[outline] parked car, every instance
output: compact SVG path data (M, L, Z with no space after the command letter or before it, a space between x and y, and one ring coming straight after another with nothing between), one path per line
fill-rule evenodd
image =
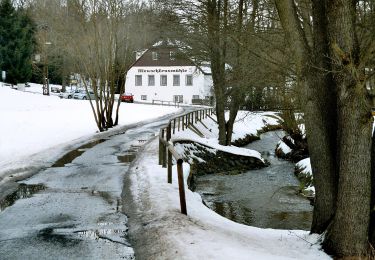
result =
M60 98L71 99L73 98L73 95L80 92L80 90L66 90L66 92L62 92L58 94L60 95L58 95Z
M121 95L120 98L122 102L124 102L133 103L134 101L134 99L132 93L125 93Z
M62 90L58 87L51 87L51 92L56 93L60 93L61 91Z
M75 93L73 96L74 99L86 100L89 99L94 100L96 99L95 96L94 92L91 90L89 90L87 94L86 90L82 90L78 93Z

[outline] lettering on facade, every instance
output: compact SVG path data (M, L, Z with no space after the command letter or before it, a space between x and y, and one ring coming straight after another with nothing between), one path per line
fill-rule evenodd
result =
M169 73L167 72L174 73L185 73L188 71L185 69L138 69L138 73Z

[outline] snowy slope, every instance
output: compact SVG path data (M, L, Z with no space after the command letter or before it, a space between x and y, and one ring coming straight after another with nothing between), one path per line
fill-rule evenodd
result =
M22 92L2 86L0 82L0 167L4 170L4 165L7 165L6 169L14 167L20 167L20 163L30 163L30 156L34 154L53 147L59 148L71 142L76 142L87 139L94 135L97 131L97 129L89 102L90 101L61 99L56 96L44 96L39 93ZM122 126L154 118L167 114L179 111L180 110L172 107L166 107L145 105L122 103L120 107L120 120L119 125ZM41 89L41 85L32 84L30 91L34 89ZM13 164L17 161L17 165Z

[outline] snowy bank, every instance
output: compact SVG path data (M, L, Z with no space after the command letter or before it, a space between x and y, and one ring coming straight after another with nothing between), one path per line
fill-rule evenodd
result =
M262 229L235 223L213 212L203 204L199 194L186 190L187 210L188 216L180 214L176 169L173 169L173 184L167 184L167 170L157 165L158 161L157 155L158 143L156 139L146 145L144 150L134 162L126 181L131 181L131 189L123 194L125 213L129 215L131 239L139 242L135 249L136 257L140 259L323 259L331 259L328 255L320 250L318 235L311 235L306 231L297 231ZM186 179L189 172L188 166L185 162L184 174Z
M0 176L0 181L4 172L8 172L15 168L20 169L25 168L25 171L32 169L33 166L38 166L46 164L46 158L51 161L55 160L73 144L86 142L93 138L98 138L108 133L118 131L123 127L143 121L150 120L168 114L175 113L182 110L171 107L167 107L122 103L120 107L120 117L119 126L114 128L103 134L98 134L92 111L90 106L89 101L61 99L56 96L44 96L39 93L34 93L18 91L7 87L3 87L0 83L0 120L2 123L0 130L0 165L1 169ZM41 89L41 85L33 84L30 90ZM42 152L45 154L37 155Z
M295 173L301 182L302 187L301 192L306 196L310 197L314 197L315 195L315 189L313 185L313 178L311 166L310 158L306 158L296 163L295 169Z
M248 149L240 148L236 146L225 146L218 144L218 127L216 115L211 115L211 117L206 118L194 124L195 130L188 128L183 131L179 131L172 135L171 142L176 142L189 141L198 143L215 149L221 151L238 155L254 157L260 159L261 159L261 155L256 151ZM273 112L261 112L257 113L255 112L239 111L237 118L234 125L233 134L233 142L240 139L243 139L247 136L258 136L266 128L270 126L278 126L280 118ZM199 136L197 133L198 130Z

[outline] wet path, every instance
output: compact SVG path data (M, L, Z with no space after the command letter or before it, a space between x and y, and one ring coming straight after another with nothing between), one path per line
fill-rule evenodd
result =
M277 143L283 135L283 131L274 131L261 135L261 140L251 143L247 148L256 150L262 153L262 156L270 162L270 166L262 169L249 171L243 174L233 176L221 175L207 175L198 178L196 191L200 193L205 202L211 209L224 216L237 222L253 226L265 228L290 229L300 229L309 230L312 216L312 207L307 199L297 195L299 183L294 174L294 164L276 157L274 151Z
M0 203L0 259L134 259L134 252L127 239L127 217L122 213L121 202L121 195L124 177L141 146L158 132L161 125L166 124L166 119L128 130L124 133L90 143L66 154L51 167L42 171L30 178L21 182L17 191L10 195Z

